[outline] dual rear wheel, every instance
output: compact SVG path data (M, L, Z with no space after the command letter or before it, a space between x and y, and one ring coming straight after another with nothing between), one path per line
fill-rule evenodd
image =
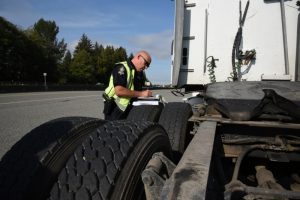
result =
M148 121L157 122L164 127L169 137L173 151L177 152L182 154L190 139L189 136L189 132L192 128L188 121L190 117L191 117L193 113L191 105L187 103L177 102L170 102L163 107L162 105L156 106L150 105L134 106L129 113L127 119L135 121Z
M9 152L5 154L0 163L0 199L22 199L48 199L52 200L61 199L79 199L83 200L96 199L145 199L141 174L149 160L155 152L162 152L171 159L172 149L180 152L183 142L177 141L185 138L187 127L187 119L191 115L188 106L170 103L164 108L139 108L140 111L134 110L131 119L107 122L100 119L81 117L67 117L49 121L34 129L13 146ZM159 121L160 124L149 121Z
M49 121L32 130L13 146L2 158L0 164L0 199L10 200L37 199L43 199L47 198L47 195L61 170L64 166L66 161L78 146L93 129L105 123L105 121L99 119L83 117L65 117Z
M53 200L60 199L80 199L84 200L101 199L145 199L143 185L141 179L141 173L152 156L156 152L161 152L170 157L171 153L171 149L168 137L163 128L157 124L149 122L142 122L136 123L132 121L113 121L105 124L94 131L77 149L72 157L68 161L65 167L60 174L57 181L52 188L51 195L49 199Z

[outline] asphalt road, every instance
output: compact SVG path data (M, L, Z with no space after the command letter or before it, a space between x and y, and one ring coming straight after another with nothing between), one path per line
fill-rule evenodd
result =
M53 119L68 116L83 116L99 118L103 118L102 112L103 108L102 91L69 91L65 92L46 92L24 93L20 93L0 94L0 139L1 143L0 148L0 158L19 140L28 132L41 124ZM170 90L155 90L153 94L161 94L167 102L178 101L182 101L183 96L174 96Z

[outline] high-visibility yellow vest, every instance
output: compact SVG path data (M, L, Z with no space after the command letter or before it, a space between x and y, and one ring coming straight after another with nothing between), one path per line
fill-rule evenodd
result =
M111 74L108 87L105 89L105 93L107 94L109 98L113 98L119 108L123 111L126 109L130 102L131 97L118 97L115 93L115 91L113 81L113 77ZM130 68L128 65L129 64L125 61L123 62L122 62L116 64L121 64L125 67L127 74L127 83L126 88L130 90L134 90L134 78L135 70Z

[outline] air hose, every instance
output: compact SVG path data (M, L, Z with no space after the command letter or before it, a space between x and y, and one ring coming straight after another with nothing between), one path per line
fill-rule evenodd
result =
M209 76L211 83L212 83L216 82L216 78L214 69L217 67L215 63L215 62L219 60L220 59L216 59L212 56L208 56L210 57L207 57L206 62L208 63L207 67L208 67Z
M235 38L232 51L232 62L233 78L232 76L233 81L237 81L238 80L237 71L237 67L235 62L236 58L240 62L241 59L239 55L240 55L240 47L242 38L242 34L243 30L242 29L244 24L248 9L250 1L248 0L242 18L241 5L241 0L240 3L240 7L239 5L240 12L239 23L239 27L237 32Z

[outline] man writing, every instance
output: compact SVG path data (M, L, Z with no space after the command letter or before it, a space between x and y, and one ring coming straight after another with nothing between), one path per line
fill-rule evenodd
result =
M143 87L145 81L145 77L143 71L149 67L151 62L151 57L147 51L140 51L130 60L118 63L117 62L115 66L110 77L109 84L105 91L103 95L104 99L104 111L103 111L106 120L114 120L121 119L125 118L131 107L131 99L138 97L147 97L152 96L152 92L149 90L142 90L142 85Z

